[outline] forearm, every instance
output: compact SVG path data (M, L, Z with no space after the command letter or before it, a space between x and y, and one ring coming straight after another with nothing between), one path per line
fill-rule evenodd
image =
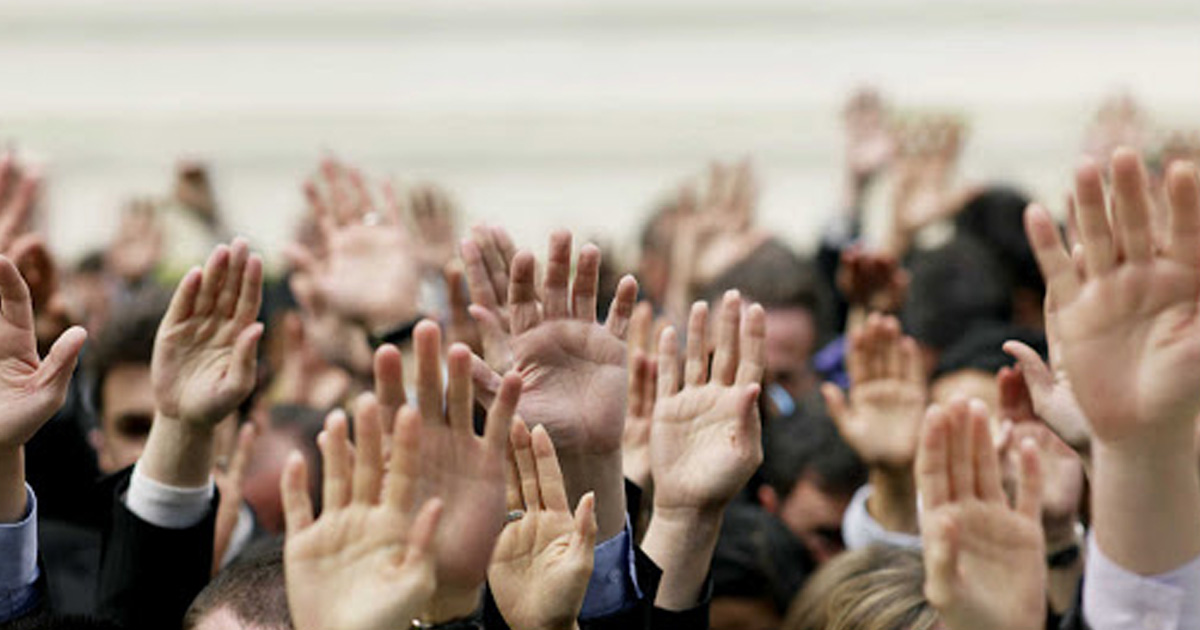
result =
M27 505L24 468L24 454L23 447L4 448L0 453L0 523L15 523L22 520L25 516Z
M617 535L625 528L627 507L622 455L618 450L610 453L598 454L559 451L559 458L570 505L576 506L583 495L590 491L595 493L596 516L597 522L597 542L603 542Z
M1170 572L1200 555L1200 483L1192 443L1191 426L1185 426L1154 436L1155 444L1148 447L1094 443L1093 523L1097 543L1104 554L1119 566L1139 575L1154 575Z
M662 570L662 576L655 602L656 607L670 611L681 611L696 607L703 595L703 588L708 575L719 536L723 517L723 510L711 513L688 509L660 509L656 507L641 548Z
M149 478L162 484L182 488L193 488L206 485L210 479L214 458L213 426L185 422L157 414L144 450L139 462L139 470Z
M873 489L867 501L867 510L871 517L888 532L911 534L919 534L916 489L911 468L888 468L873 465L869 472L869 482Z

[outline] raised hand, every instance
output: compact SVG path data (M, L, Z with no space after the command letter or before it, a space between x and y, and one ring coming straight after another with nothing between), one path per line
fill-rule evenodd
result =
M596 531L594 494L582 497L572 517L556 452L549 436L543 428L536 427L531 436L524 424L517 422L512 426L507 499L510 514L523 514L505 525L488 570L489 583L498 608L510 627L518 629L569 630L575 626L593 569Z
M494 546L504 524L505 508L505 479L504 466L508 432L521 394L521 378L509 373L502 380L488 416L483 437L476 436L473 427L473 396L471 378L471 352L461 344L451 345L446 356L446 372L448 376L443 404L440 331L436 324L425 320L413 331L416 357L416 408L407 405L401 409L400 419L418 414L422 420L421 460L426 468L426 482L421 485L422 496L440 497L445 504L444 515L433 547L437 556L438 588L430 607L433 622L467 615L475 610Z
M921 422L928 396L924 369L915 341L901 333L899 324L895 318L872 313L862 328L851 333L847 367L852 384L848 404L845 394L835 384L825 384L822 389L828 408L842 436L868 465L907 471L915 458Z
M443 509L440 499L429 499L417 511L418 486L428 479L421 460L422 426L416 414L404 414L393 433L389 464L385 468L382 430L378 406L368 395L359 399L355 420L355 446L350 446L346 417L340 412L331 413L318 440L323 460L323 502L321 516L314 521L304 458L298 453L291 454L280 482L287 529L285 548L285 570L289 605L296 630L390 630L408 626L426 608L437 586L433 541Z
M851 185L860 188L885 169L892 159L896 149L896 142L887 124L885 106L878 92L869 88L856 91L847 103L843 111L843 119L846 136L846 162Z
M516 253L516 248L507 232L501 227L481 224L473 227L471 237L463 240L460 250L471 303L467 310L479 326L484 359L493 370L502 373L511 368L513 359L509 343L510 325L508 311L510 268Z
M765 312L757 303L743 312L741 298L735 290L725 294L717 317L715 343L710 372L706 336L708 309L704 302L694 304L689 320L685 365L681 383L678 340L674 328L664 329L659 338L659 373L650 442L652 475L655 482L653 514L643 542L643 549L664 571L655 605L668 610L685 610L699 603L704 576L708 574L725 508L762 463L761 424L757 405L765 363Z
M630 320L629 329L628 375L629 379L625 425L622 442L623 470L626 478L632 481L645 491L650 493L652 480L650 468L650 435L657 383L657 361L652 346L654 339L652 332L654 323L652 306L644 301L636 306Z
M63 404L74 367L86 338L86 332L80 327L71 328L59 337L44 360L38 356L30 291L14 265L8 258L0 256L0 410L0 480L0 522L13 522L23 518L26 507L22 447Z
M908 273L902 269L894 257L887 254L869 252L857 246L853 246L843 251L837 275L837 287L849 304L864 308L868 311L876 311L886 313L897 313L906 299L909 281Z
M933 405L925 417L915 474L922 501L921 528L926 569L925 595L938 610L947 630L1028 630L1044 627L1046 587L1045 545L1040 522L1042 479L1036 446L1027 440L1020 445L1021 470L1014 508L1010 507L1002 487L1000 467L988 427L988 411L985 404L958 399L944 407Z
M194 425L210 428L230 414L251 393L256 381L257 345L264 329L256 320L262 300L263 261L256 255L250 255L247 242L239 237L230 246L218 245L203 268L190 270L180 282L157 333L151 367L156 408L159 415Z
M331 309L344 319L376 332L410 322L419 314L420 264L414 254L413 239L395 208L378 212L362 176L356 169L346 169L335 161L326 159L322 166L327 193L324 197L315 182L306 182L305 192L316 218L318 245L314 252L294 243L289 249L289 257L298 270L312 275L315 286Z
M11 152L5 152L0 158L0 253L12 257L11 249L16 241L26 233L35 204L41 181L40 174L34 170L21 165Z
M163 233L155 217L156 208L152 199L133 199L123 214L117 234L109 246L106 256L107 265L119 276L129 282L140 280L154 270L161 258L163 250Z
M409 218L415 236L414 245L417 257L426 273L438 274L454 258L456 238L455 205L446 190L434 183L423 182L407 187L403 195L398 195L390 182L384 184L384 195L390 211L396 215Z
M226 554L229 550L240 515L243 498L243 487L246 469L257 435L257 429L253 422L246 422L237 432L232 454L228 461L218 460L217 465L213 472L214 481L219 491L220 498L214 528L214 546L212 575L215 576L220 570Z

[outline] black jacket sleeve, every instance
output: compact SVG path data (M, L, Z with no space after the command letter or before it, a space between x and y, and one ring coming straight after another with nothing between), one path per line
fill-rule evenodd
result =
M219 497L214 496L210 511L202 521L187 529L167 529L155 526L134 515L124 504L124 496L128 490L131 468L105 481L112 489L111 509L104 532L98 590L98 613L131 630L165 630L178 628L190 603L209 581L212 562L215 519Z

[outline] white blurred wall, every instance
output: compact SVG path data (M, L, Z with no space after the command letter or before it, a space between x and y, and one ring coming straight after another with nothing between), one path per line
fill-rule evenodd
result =
M301 205L298 182L326 147L375 171L437 178L455 191L471 218L505 222L524 244L539 246L548 228L565 225L629 242L651 201L711 157L753 155L765 179L761 218L798 245L810 246L837 199L840 163L837 110L850 87L871 81L904 108L932 106L961 111L973 120L966 172L1017 179L1055 203L1059 200L1088 118L1099 98L1123 87L1139 96L1161 122L1200 125L1200 2L1101 0L808 0L473 0L210 2L111 0L0 1L0 136L45 163L51 179L49 228L55 248L70 257L106 241L122 199L134 192L164 192L175 157L189 155L211 159L230 223L270 250L286 239Z

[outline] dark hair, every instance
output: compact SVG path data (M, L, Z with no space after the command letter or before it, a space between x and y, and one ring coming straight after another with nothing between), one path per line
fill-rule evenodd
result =
M1002 350L1003 343L1011 339L1021 341L1033 348L1045 357L1047 349L1045 339L1040 333L1013 325L993 323L986 323L971 328L958 342L944 351L931 378L936 379L947 374L963 370L972 369L994 374L1003 367L1012 365L1015 361Z
M90 340L84 359L84 368L88 376L90 393L89 402L97 419L101 416L104 408L103 389L108 373L117 366L124 365L150 366L157 330L169 304L170 294L161 288L152 286L140 291L114 309L109 321L97 335Z
M999 265L986 246L970 236L959 235L939 248L918 253L912 259L910 290L902 315L905 330L921 343L939 349L944 349L954 344L973 326L981 322L1007 322L1011 319L1012 308L1010 292Z
M209 615L220 610L227 610L243 622L268 630L291 630L292 623L287 602L282 537L265 540L250 546L235 561L220 572L199 594L188 609L183 622L183 630L193 630Z
M727 270L700 291L701 298L717 303L725 291L736 288L748 299L758 302L765 308L804 308L812 313L817 335L817 347L821 346L832 332L833 307L832 291L823 281L812 263L798 256L785 243L773 238L763 243L744 259Z
M1031 290L1040 295L1044 294L1045 286L1032 249L1025 232L1023 219L1024 213L1031 200L1024 192L1006 185L996 185L988 188L969 201L955 218L955 225L957 233L969 236L988 248L999 262L1009 282L1013 287Z
M854 450L842 439L826 410L819 394L811 394L800 401L797 411L792 415L773 419L767 423L764 433L764 461L762 469L766 481L781 499L790 495L797 482L807 474L812 474L818 487L825 491L849 496L866 481L867 474L866 467Z
M806 548L779 519L754 504L735 502L726 510L712 565L713 597L737 597L770 598L780 614L786 612L788 604L815 567L815 563Z
M7 630L122 630L120 626L109 621L92 617L71 615L66 616L52 615L35 615L0 624L0 628Z

